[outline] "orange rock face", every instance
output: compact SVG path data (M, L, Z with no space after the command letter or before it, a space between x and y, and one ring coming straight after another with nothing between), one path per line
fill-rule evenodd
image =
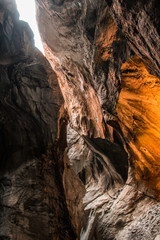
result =
M98 54L102 61L106 61L110 59L108 58L111 58L113 54L113 47L112 49L113 42L118 40L116 36L117 31L118 29L117 25L111 16L108 13L106 21L106 25L103 26L103 30L101 31L100 35L97 40ZM105 13L106 15L106 12Z
M122 65L122 76L121 91L117 107L118 118L119 118L121 128L129 146L130 152L132 157L131 159L135 172L135 176L137 180L145 185L147 184L158 196L160 192L160 80L152 74L139 57L135 56Z

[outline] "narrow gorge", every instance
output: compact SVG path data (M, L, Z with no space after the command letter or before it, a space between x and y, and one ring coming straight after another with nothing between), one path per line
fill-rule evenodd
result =
M158 0L35 0L38 25L44 48L45 56L34 46L34 35L28 24L20 20L15 0L0 0L0 240L160 240L160 61L160 5Z

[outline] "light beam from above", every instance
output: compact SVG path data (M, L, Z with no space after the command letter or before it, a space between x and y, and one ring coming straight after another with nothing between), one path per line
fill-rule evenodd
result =
M26 21L30 26L34 34L35 44L35 45L44 55L44 51L41 39L38 28L36 19L36 15L35 0L16 0L17 8L20 15L20 20Z

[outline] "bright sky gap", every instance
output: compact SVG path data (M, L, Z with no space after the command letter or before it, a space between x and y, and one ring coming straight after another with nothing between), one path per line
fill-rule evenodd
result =
M35 44L36 47L43 53L44 53L44 51L40 36L37 24L36 17L35 0L16 0L17 7L20 15L20 20L22 20L29 23L27 24L31 25L30 26L34 34Z

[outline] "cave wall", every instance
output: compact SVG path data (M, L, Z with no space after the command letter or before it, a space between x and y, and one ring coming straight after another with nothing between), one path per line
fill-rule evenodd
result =
M33 33L25 22L19 20L14 0L0 0L0 103L0 191L1 195L0 202L1 213L0 218L0 239L25 240L38 239L58 239L104 240L159 239L160 234L159 173L159 83L160 10L158 0L147 1L107 0L73 0L36 0L37 20L45 51L45 58L34 46Z

